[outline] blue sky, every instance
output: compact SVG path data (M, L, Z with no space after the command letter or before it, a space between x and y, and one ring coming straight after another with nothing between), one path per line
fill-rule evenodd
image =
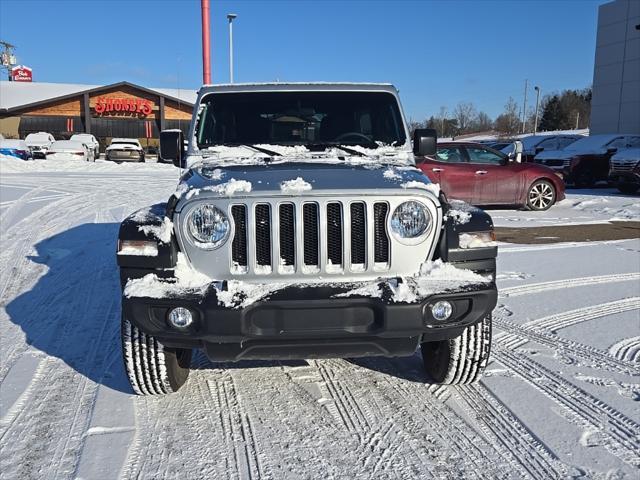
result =
M238 13L234 23L235 81L377 81L393 83L399 88L407 116L418 120L438 112L442 105L451 111L459 101L470 101L493 117L500 113L510 95L521 103L525 78L546 92L590 86L592 80L598 5L604 0L544 1L304 1L211 1L213 82L228 82L228 35L226 13ZM34 81L103 84L126 80L146 86L197 89L201 82L200 0L49 0L0 0L0 39L16 45L19 62L34 68Z

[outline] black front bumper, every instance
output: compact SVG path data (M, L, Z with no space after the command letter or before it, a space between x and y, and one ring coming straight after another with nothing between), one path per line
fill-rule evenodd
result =
M610 172L608 180L610 184L617 186L632 185L640 185L640 173L630 171L620 172L614 171Z
M458 336L466 326L476 323L490 313L496 305L497 293L494 282L465 287L464 291L451 291L433 295L417 303L395 303L379 298L360 297L334 298L353 287L338 288L326 286L303 287L289 287L271 294L268 299L256 302L244 308L228 308L221 305L213 288L205 295L185 295L179 297L158 299L135 297L129 298L123 297L124 316L144 331L170 347L204 348L211 360L320 358L327 357L352 357L378 355L393 356L412 355L421 342L441 340ZM169 310L176 307L185 307L191 311L195 322L189 327L183 330L171 326L167 319ZM448 321L438 322L432 317L430 306L438 300L448 300L453 306L453 313Z

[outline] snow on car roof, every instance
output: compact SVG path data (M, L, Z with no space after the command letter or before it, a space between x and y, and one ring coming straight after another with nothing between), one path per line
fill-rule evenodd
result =
M633 135L617 134L601 134L599 135L593 135L579 140L567 146L564 150L571 151L587 151L601 148L613 140L620 137L631 136Z
M340 90L357 91L384 91L396 94L398 93L397 89L391 83L365 83L333 82L270 82L266 83L244 83L204 85L198 93L226 92L276 91L307 90L323 91L331 90L342 91Z
M38 102L47 101L59 97L71 95L89 90L100 88L107 85L68 84L64 83L28 82L18 82L0 81L0 109L9 109ZM197 94L196 90L186 89L175 89L144 87L164 95L176 98L190 104L194 104L197 98Z
M111 140L111 144L116 143L134 143L138 144L139 142L139 140L138 139L128 138L114 138Z

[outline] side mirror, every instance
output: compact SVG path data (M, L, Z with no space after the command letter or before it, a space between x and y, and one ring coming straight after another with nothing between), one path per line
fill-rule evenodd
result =
M168 161L170 160L177 167L184 168L184 160L183 156L184 146L184 140L182 131L176 129L174 130L165 130L160 133L160 151L159 155L162 160Z
M607 148L606 153L608 154L612 154L616 153L618 149L614 147L610 148Z
M413 153L418 156L426 156L435 155L437 150L437 133L435 129L415 129L413 137Z
M537 154L543 151L544 151L544 147L536 147L535 150L535 154Z

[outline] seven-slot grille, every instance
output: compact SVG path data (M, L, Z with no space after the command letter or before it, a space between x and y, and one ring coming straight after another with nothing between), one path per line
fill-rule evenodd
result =
M386 223L389 207L386 202L372 202L356 201L348 202L328 201L324 202L284 203L263 203L232 205L231 210L235 231L231 245L232 273L248 273L265 274L273 272L283 274L299 272L305 274L352 272L368 272L388 269L390 262L390 247Z

